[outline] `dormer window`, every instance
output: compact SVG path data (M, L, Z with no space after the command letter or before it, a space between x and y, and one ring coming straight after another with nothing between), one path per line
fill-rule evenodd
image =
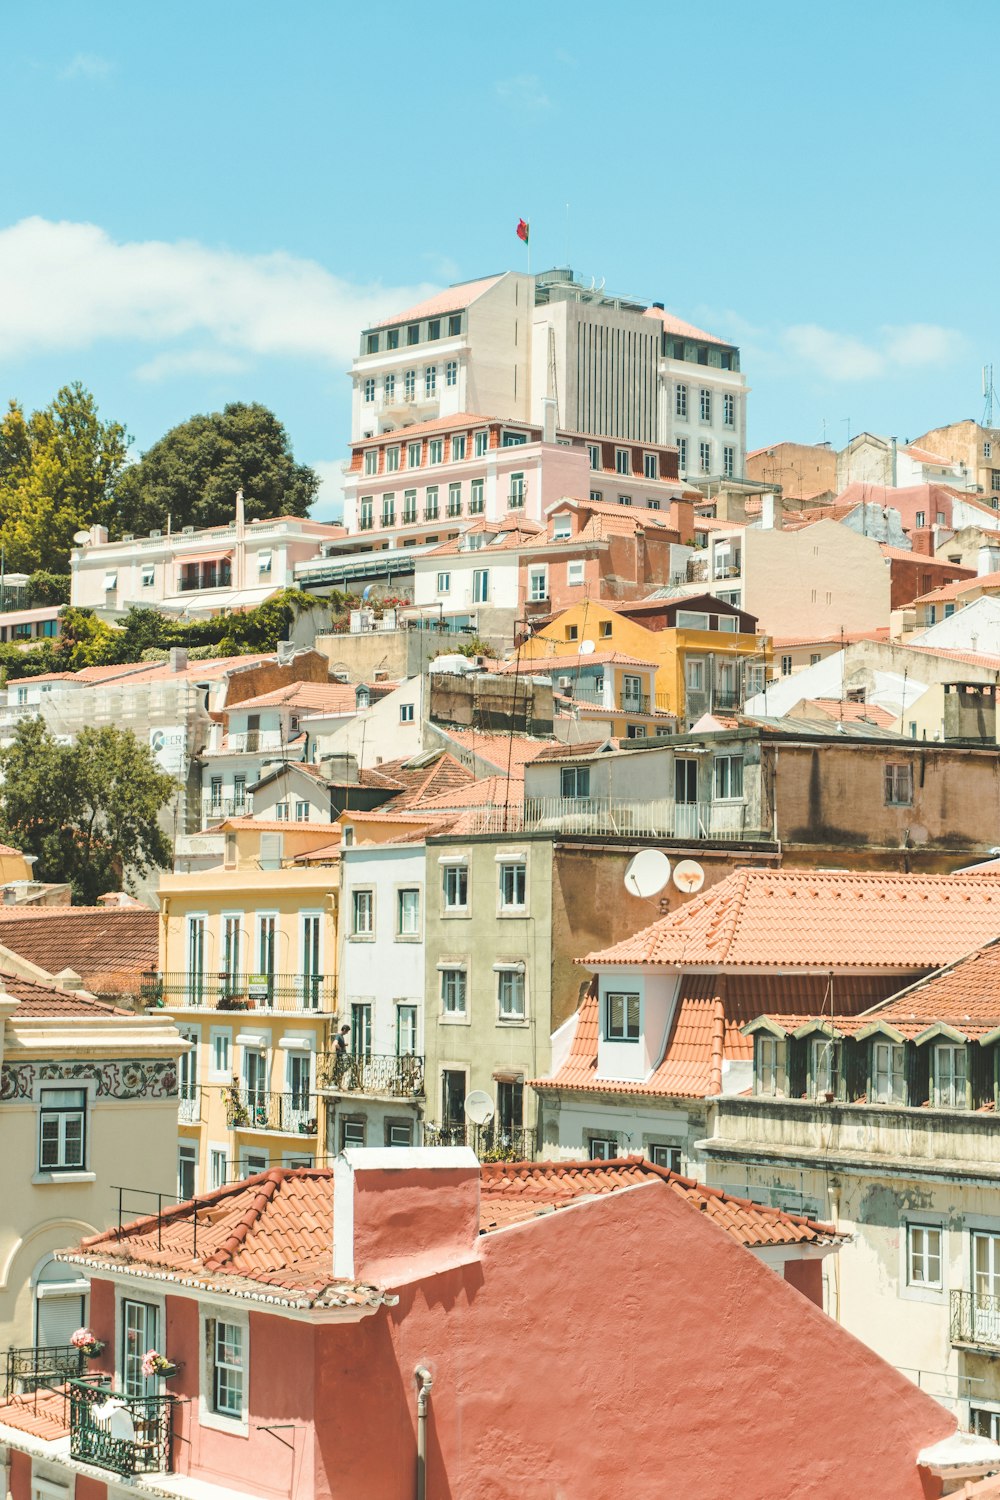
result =
M838 1096L840 1088L841 1070L841 1043L831 1038L823 1038L812 1041L810 1054L811 1060L812 1092L815 1097Z
M554 517L553 528L553 540L564 540L570 538L572 531L572 524L571 517L567 514Z
M370 705L370 692L367 686L360 686L356 691L356 709L367 709Z
M872 1045L872 1093L874 1102L881 1104L905 1103L905 1049L903 1045L885 1041L875 1041Z
M934 1106L940 1108L964 1109L968 1106L967 1089L967 1048L963 1045L935 1045L933 1053L934 1080L933 1095Z
M605 996L605 1036L608 1041L627 1042L638 1042L640 1037L640 997L638 993L622 992L611 992Z
M761 1035L756 1040L756 1094L767 1096L776 1096L781 1092L780 1083L780 1069L782 1045L775 1036Z

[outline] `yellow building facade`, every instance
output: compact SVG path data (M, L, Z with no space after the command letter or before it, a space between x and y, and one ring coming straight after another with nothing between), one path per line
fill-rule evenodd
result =
M332 1047L337 1015L339 870L322 867L267 870L245 868L166 876L161 879L160 972L149 983L147 1000L162 1006L192 1047L181 1063L179 1086L179 1194L186 1197L277 1165L315 1165L326 1159L325 1112L317 1095Z

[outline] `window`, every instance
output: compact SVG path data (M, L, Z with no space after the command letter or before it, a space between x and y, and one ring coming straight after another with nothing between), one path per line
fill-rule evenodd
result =
M378 449L367 449L364 455L364 473L368 476L375 475L378 470Z
M686 663L686 686L689 691L702 691L704 680L704 663L699 659L689 659Z
M447 514L450 517L455 517L461 515L462 487L460 482L449 484L448 491Z
M417 493L415 489L404 491L402 520L404 524L415 522L417 518L417 506L416 497Z
M454 360L449 360L445 366L445 374L446 386L453 387L457 386L458 368L458 363Z
M489 569L476 569L473 573L473 603L486 603L489 599Z
M527 441L527 435L523 432L504 430L502 434L501 446L505 447L509 447L525 445Z
M616 472L623 475L628 475L632 472L631 465L631 457L630 450L626 448L616 448Z
M553 524L553 540L559 540L568 539L572 533L572 519L567 513L554 518Z
M907 1268L906 1273L907 1285L939 1290L943 1288L942 1273L942 1229L938 1226L911 1224L907 1224Z
M418 324L407 325L406 334L406 341L408 346L413 346L419 343L420 331Z
M437 486L429 486L425 492L425 519L432 520L438 518L438 507L439 491Z
M679 471L683 475L687 469L688 439L682 436L677 439Z
M443 1014L449 1016L466 1016L466 971L460 968L446 968L441 971L441 997Z
M913 783L912 766L908 764L889 763L884 768L884 798L886 805L910 806L913 802Z
M281 801L275 805L274 812L276 821L288 821L290 816L290 801Z
M735 464L735 448L728 445L723 447L723 472L725 477L731 478L734 476Z
M775 1097L779 1092L779 1040L774 1036L761 1035L756 1039L756 1094Z
M699 443L699 460L702 473L709 473L711 468L711 444L703 441Z
M872 1045L872 1090L874 1102L882 1104L905 1103L905 1047L888 1041L875 1041Z
M644 477L649 480L655 480L658 476L658 470L657 455L653 453L645 453L643 459Z
M679 417L686 418L688 413L688 388L686 384L678 384L675 388L675 414Z
M364 384L364 402L369 403L374 402L376 383L374 378L370 377L365 379Z
M599 622L599 634L601 638L611 638L613 631L613 622L607 620Z
M577 624L571 624L566 627L566 639L569 641L576 641L578 638L579 630Z
M413 703L401 704L399 716L400 723L414 723L415 707Z
M626 738L631 739L647 738L647 731L645 726L640 724L630 723L626 725Z
M618 1154L618 1147L616 1138L590 1136L588 1140L589 1160L614 1160Z
M681 1174L682 1160L682 1153L680 1147L656 1144L649 1144L649 1158L652 1163L677 1174Z
M567 566L567 584L571 586L582 586L585 580L584 575L584 560L570 561Z
M295 807L295 822L310 822L311 809L308 801L300 800L296 800Z
M40 1097L40 1134L39 1171L44 1172L83 1170L85 1166L86 1118L87 1093L85 1089L42 1089Z
M474 435L474 456L481 457L487 453L489 445L489 434L487 430L477 431Z
M377 353L379 348L379 335L376 333L370 333L366 335L366 345L365 352L368 354Z
M632 498L630 495L620 494L617 497L617 504L625 506L631 506L632 502Z
M359 529L371 529L373 526L373 497L369 496L360 498L359 505Z
M526 899L526 864L522 861L502 862L499 868L499 889L501 910L524 910Z
M341 1123L341 1148L354 1147L364 1147L366 1142L366 1123L364 1118L358 1119L342 1118Z
M440 594L446 594L450 592L450 573L446 572L439 572L437 575L437 587L436 591Z
M141 572L141 583L142 587L152 587L155 582L155 568L153 564L143 565Z
M438 340L441 336L441 319L432 319L428 321L427 330L427 340Z
M701 388L699 395L699 407L701 420L707 422L711 421L712 413L712 394L709 389Z
M387 350L395 350L399 348L399 338L400 330L398 328L388 330L386 336L386 346Z
M529 569L529 600L533 602L545 601L548 597L548 577L547 566L537 566Z
M467 440L465 435L457 435L452 438L451 443L451 456L453 461L457 461L464 460L466 456L466 444Z
M404 398L411 401L415 398L416 376L416 371L412 369L404 371Z
M418 888L404 888L397 891L397 935L403 937L417 937L420 932L420 892Z
M588 445L589 461L591 470L600 470L602 467L602 454L600 445L594 444Z
M105 571L104 580L104 587L105 591L112 591L117 589L117 572L113 570Z
M733 427L735 424L735 396L730 393L725 393L723 397L723 422L725 426Z
M384 398L386 402L390 402L394 400L395 396L395 374L390 373L385 375L383 384L384 390Z
M353 925L352 930L354 935L371 936L374 932L374 894L372 890L359 890L352 892Z
M586 766L561 767L560 785L562 797L570 799L581 798L590 798L590 768Z
M434 465L443 463L444 459L444 443L443 439L431 439L428 444L428 457L429 463Z
M743 797L743 755L716 756L714 767L715 775L715 796L717 800L737 799Z
M781 655L780 668L781 676L788 676L792 674L793 668L793 660L792 656L788 654Z
M437 371L436 366L427 366L424 371L424 386L425 396L429 397L435 394L436 390L436 385Z
M196 1180L197 1152L195 1144L181 1143L178 1147L178 1196L183 1202L196 1197Z
M471 480L471 490L469 508L469 514L482 514L484 510L484 482L481 478Z
M461 313L449 315L448 322L448 332L449 336L456 336L461 333L462 321Z
M142 1369L142 1361L147 1350L158 1347L159 1310L156 1305L125 1298L121 1304L121 1364L122 1380L125 1396L139 1398L158 1394L158 1378L146 1376Z
M1000 469L991 469L991 490L996 491L1000 491Z
M1000 1408L993 1406L984 1406L970 1405L969 1426L971 1431L977 1435L989 1438L995 1442L1000 1441Z
M468 905L468 868L465 863L446 865L443 871L443 892L445 910L466 910Z
M386 449L385 458L385 464L386 472L397 472L400 467L400 463L401 451L399 446L393 446Z
M411 1056L417 1053L417 1023L418 1007L414 1004L398 1004L396 1011L396 1054L399 1057Z
M226 1185L228 1172L228 1162L226 1150L222 1148L212 1148L209 1152L209 1189L215 1189Z
M619 993L615 992L605 995L605 1036L607 1041L638 1041L640 1036L640 996L636 993Z
M240 1324L217 1319L211 1321L212 1376L211 1383L212 1411L227 1416L241 1418L243 1413L244 1367L244 1327Z
M917 511L915 514L915 524L918 529L925 527L926 516L924 511Z
M940 1108L964 1109L967 1105L967 1049L961 1045L935 1045L934 1050L934 1106Z
M498 1014L500 1020L524 1021L525 1017L525 976L523 964L516 967L500 968L497 973L497 992Z
M210 1035L210 1071L213 1077L229 1080L232 1068L232 1044L230 1031L213 1029Z
M408 443L407 448L407 468L415 468L420 466L422 450L422 444L418 441Z
M510 474L509 507L513 509L523 508L525 501L526 491L525 477L523 471Z
M395 497L394 493L388 493L383 495L382 500L382 512L381 521L383 526L390 526L394 524L395 520Z
M813 1094L818 1098L829 1094L835 1096L839 1093L840 1073L840 1042L829 1038L823 1038L812 1041L810 1050L812 1069Z
M984 441L983 446L983 457L989 459L992 455L992 445L991 441Z

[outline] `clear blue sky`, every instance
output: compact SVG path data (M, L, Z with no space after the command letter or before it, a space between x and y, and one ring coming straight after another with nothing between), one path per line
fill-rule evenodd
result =
M980 365L1000 356L993 278L998 214L992 167L995 3L907 4L636 3L618 6L342 4L170 0L169 4L8 2L1 7L0 112L4 143L0 229L0 397L42 406L62 383L80 378L144 449L178 420L236 399L265 401L289 428L297 456L332 473L344 455L348 426L347 368L362 321L427 288L525 264L513 227L520 214L531 220L533 269L569 259L578 273L651 300L740 343L750 384L749 446L787 439L843 443L848 427L911 437L937 423L981 414Z

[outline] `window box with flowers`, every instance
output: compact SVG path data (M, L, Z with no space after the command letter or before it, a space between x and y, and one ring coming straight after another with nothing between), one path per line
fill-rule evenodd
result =
M177 1375L179 1368L178 1364L168 1359L154 1349L149 1349L143 1357L142 1366L142 1372L148 1379L157 1376L164 1379L169 1379Z
M105 1343L96 1337L90 1328L81 1327L72 1334L70 1344L79 1351L85 1358L96 1358L102 1353L105 1347Z

